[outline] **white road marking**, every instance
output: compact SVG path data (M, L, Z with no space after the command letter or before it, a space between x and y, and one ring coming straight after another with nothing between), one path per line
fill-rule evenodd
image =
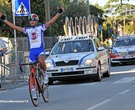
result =
M114 84L129 83L135 80L135 77L126 77L124 78L123 78L113 83Z
M55 86L50 86L47 88L54 88L61 87L61 84L60 86L58 85L53 85Z
M125 71L115 72L111 72L111 74L117 74L124 73L122 74L127 73L135 73L135 70L131 70L129 71Z
M22 87L13 89L11 89L16 91L23 90L29 90L29 87L27 86ZM4 91L0 91L0 94L3 93L11 91L12 90L2 90ZM62 86L49 86L49 88L55 88L60 87Z
M15 90L24 90L29 89L28 86L23 87L14 89Z
M2 93L8 92L4 90L5 91L0 91L0 95Z
M119 93L118 95L122 95L132 90L128 89L126 90L125 90Z
M109 99L102 101L102 102L95 105L91 107L90 107L87 109L85 110L93 110L109 102L113 100L114 99Z
M96 81L95 83L90 83L80 84L77 86L84 86L95 85L98 83Z

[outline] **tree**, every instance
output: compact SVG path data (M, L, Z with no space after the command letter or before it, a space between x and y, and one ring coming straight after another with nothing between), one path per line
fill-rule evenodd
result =
M9 20L12 20L12 13L11 15L12 11L11 13L12 8L11 7L11 3L7 0L0 0L0 12L3 12L1 13L6 14ZM13 33L13 29L9 28L6 24L1 21L0 22L0 36L12 36L13 35L12 31Z
M115 15L111 16L112 17L107 17L106 22L110 21L108 20L111 19L110 25L114 26L112 25L115 25L112 23L116 23L116 26L120 25L122 25L120 26L124 29L127 29L123 26L127 25L127 23L132 22L134 20L134 16L133 12L129 11L131 10L135 10L135 9L134 5L130 4L125 4L124 2L121 4L117 4L115 3L120 1L118 0L109 0L105 6L104 5L104 9L109 9L109 8L114 11L110 12ZM135 31L132 29L129 30L133 32L130 33L132 33ZM116 30L114 29L116 32L117 30L117 26L116 28ZM123 30L126 32L127 32L127 30ZM132 27L131 24L130 27Z
M50 2L50 18L51 18L55 15L57 10L57 6L64 6L66 10L65 11L55 23L51 26L50 31L48 28L45 32L45 36L60 35L64 35L64 31L63 26L65 23L65 18L66 16L71 17L74 19L75 17L86 16L88 15L88 9L86 0L81 0L78 2L76 1L70 2L70 0L49 0ZM31 0L31 12L39 15L39 24L44 23L46 22L45 11L45 0ZM7 15L8 20L12 22L12 14L11 10L12 10L11 0L0 0L0 11L1 11ZM0 22L1 29L0 32L1 36L14 37L13 29L12 29L5 24L6 23ZM29 25L27 17L16 17L16 25L23 27L28 27ZM103 10L101 10L101 9L91 5L91 14L96 15L101 14L102 16ZM26 35L19 32L17 32L17 37L19 36L21 37L26 36ZM5 11L3 12L2 9L3 10Z

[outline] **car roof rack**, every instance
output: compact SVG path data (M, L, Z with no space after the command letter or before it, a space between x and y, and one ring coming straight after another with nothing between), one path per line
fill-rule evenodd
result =
M127 35L125 36L119 36L115 39L120 40L127 39L133 37L131 38L135 37L135 35Z
M93 38L93 36L91 36L88 34L84 35L80 35L74 36L59 36L58 38L58 42L72 41L79 40L84 40Z

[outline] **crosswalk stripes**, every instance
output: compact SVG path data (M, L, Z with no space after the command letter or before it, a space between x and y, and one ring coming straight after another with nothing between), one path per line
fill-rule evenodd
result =
M19 5L17 12L16 10L16 14L27 14L28 12L28 11L23 3L21 1L20 7Z
M135 77L125 77L119 80L114 82L113 84L118 84L125 83L129 83L135 80Z

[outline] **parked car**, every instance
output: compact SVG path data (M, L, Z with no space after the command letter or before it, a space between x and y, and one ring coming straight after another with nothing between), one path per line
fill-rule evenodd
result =
M111 49L110 54L111 62L111 66L113 66L121 64L135 62L135 35L131 35L129 36L121 36L117 37Z
M101 43L98 38L87 36L89 35L83 35L79 36L61 37L60 36L58 42L55 44L50 53L48 58L46 60L47 69L47 73L49 76L49 84L53 84L53 81L59 80L59 81L63 80L67 80L72 79L74 80L78 78L91 78L96 81L101 81L102 77L102 76L109 77L110 75L110 57L108 53L108 49L105 49Z

